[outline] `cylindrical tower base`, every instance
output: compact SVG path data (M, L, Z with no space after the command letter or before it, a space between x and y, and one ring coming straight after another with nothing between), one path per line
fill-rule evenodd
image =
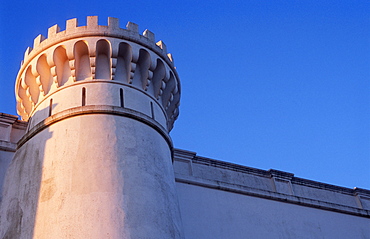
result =
M8 173L13 175L12 186L7 188L5 200L13 200L10 204L14 208L7 208L9 214L23 212L18 220L2 222L3 228L8 228L3 235L18 235L23 238L53 238L181 238L181 220L175 190L175 185L171 157L171 150L167 140L152 127L138 120L115 114L95 114L91 111L84 114L63 119L39 132L30 140L26 142L18 149ZM20 196L16 190L20 187L26 187ZM17 223L21 221L19 230L10 224ZM45 142L42 146L39 142Z

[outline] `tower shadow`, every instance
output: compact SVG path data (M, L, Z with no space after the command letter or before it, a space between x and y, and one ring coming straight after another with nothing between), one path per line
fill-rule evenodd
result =
M51 117L50 116L33 126L28 126L25 135L19 140L17 149L7 169L3 187L2 200L0 206L0 238L6 239L25 238L32 238L34 234L34 226L36 221L37 207L39 202L41 185L45 155L46 143L53 135L46 123ZM41 110L37 111L37 115L50 115L50 108L48 107ZM32 125L32 118L27 122ZM51 105L54 108L56 104Z

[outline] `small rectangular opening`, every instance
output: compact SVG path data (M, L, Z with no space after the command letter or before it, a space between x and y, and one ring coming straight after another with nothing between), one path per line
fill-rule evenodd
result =
M120 107L124 107L124 101L123 94L123 90L124 89L120 88Z
M85 106L86 104L86 90L84 86L82 89L82 106Z
M150 102L151 112L151 116L154 120L154 111L153 102Z
M49 116L48 114L49 118L52 114L52 109L53 105L52 107L53 100L51 99L50 98L49 112Z

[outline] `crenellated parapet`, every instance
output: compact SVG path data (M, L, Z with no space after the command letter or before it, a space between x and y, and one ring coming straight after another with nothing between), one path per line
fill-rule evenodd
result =
M180 81L174 65L172 55L167 52L166 45L161 41L155 42L154 34L146 29L143 34L139 34L138 25L129 21L125 29L120 28L118 19L109 17L107 26L98 25L98 18L90 15L87 19L87 26L78 26L77 19L67 20L65 31L60 31L58 24L49 28L47 38L41 35L35 37L33 48L27 48L22 64L17 77L16 85L17 111L23 120L27 120L37 112L39 105L54 94L65 88L86 82L109 82L140 91L151 97L162 109L167 120L167 129L171 130L173 123L179 114L178 109L180 98ZM102 99L107 95L101 95Z

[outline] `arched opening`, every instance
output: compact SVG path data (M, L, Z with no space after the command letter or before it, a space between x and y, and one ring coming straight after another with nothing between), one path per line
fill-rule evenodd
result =
M110 61L111 51L109 43L105 40L100 40L97 42L96 49L96 62L95 75L95 79L111 79L111 63Z
M87 44L83 41L79 41L75 44L74 49L75 63L76 77L76 81L85 80L86 78L90 78L91 80L91 71L89 53Z
M71 70L69 65L69 61L66 52L66 48L65 50L64 46L60 46L56 48L53 55L53 59L55 63L56 67L56 71L58 86L62 86L67 83L68 80L71 75Z
M123 42L119 44L119 47L117 59L117 63L115 75L115 79L122 82L129 83L130 79L131 68L132 54L132 50L130 45L126 43Z
M20 83L18 87L18 97L19 97L21 101L20 102L20 108L19 110L23 112L23 108L28 115L32 110L32 105L28 98L26 91L22 86L23 83ZM19 81L21 82L24 80L22 79Z
M145 50L144 49L140 49L139 54L139 56L134 75L133 80L133 85L135 85L142 89L146 89L146 88L148 84L148 77L149 73L148 73L150 66L150 57L149 53Z
M39 87L37 83L36 84L36 79L34 75L32 74L31 67L29 67L26 72L25 77L25 82L26 84L29 88L29 93L31 97L32 102L35 104L37 104L39 97Z
M165 77L166 72L165 71L165 67L163 63L160 59L157 59L157 64L155 69L153 73L153 76L152 81L148 88L148 92L153 91L153 95L158 99L159 97L160 91L162 84L162 82Z
M44 95L48 94L49 91L53 82L53 79L50 71L50 67L47 62L46 57L46 55L42 54L44 55L41 55L37 62L36 69L38 73L40 76L40 80L42 87L42 88Z
M170 77L166 83L165 89L163 90L162 99L162 104L165 109L167 109L171 100L171 95L173 98L173 94L172 93L175 87L175 81L174 76L172 72L170 72Z

